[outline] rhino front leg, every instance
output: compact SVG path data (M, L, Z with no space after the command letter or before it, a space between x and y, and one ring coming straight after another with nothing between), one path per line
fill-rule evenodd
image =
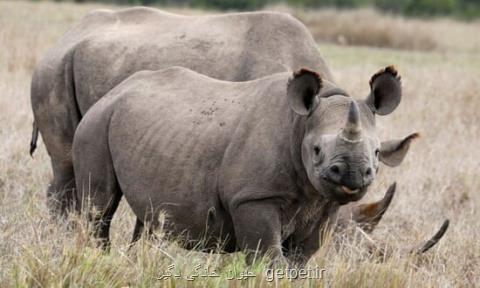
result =
M234 227L236 243L238 248L247 254L247 265L253 264L254 260L258 259L264 256L271 258L273 264L287 263L282 253L281 236L281 221L280 212L276 206L271 203L261 201L251 201L241 204L233 210L232 217Z
M320 227L316 227L308 237L300 242L296 243L294 239L290 239L286 246L286 250L287 258L291 266L295 268L300 269L304 268L307 263L313 255L317 252L320 247Z

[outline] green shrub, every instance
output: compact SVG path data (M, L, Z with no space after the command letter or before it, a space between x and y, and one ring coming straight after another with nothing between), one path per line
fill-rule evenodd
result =
M408 15L421 16L425 15L429 16L438 15L445 15L452 14L457 10L458 4L456 0L409 0L405 5L403 12Z

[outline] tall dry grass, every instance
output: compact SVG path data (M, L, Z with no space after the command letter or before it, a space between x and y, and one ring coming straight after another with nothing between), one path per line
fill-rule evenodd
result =
M305 23L317 41L330 42L342 45L356 45L392 48L406 50L438 51L475 52L480 50L480 37L468 37L474 35L480 31L480 21L473 21L469 23L456 21L448 18L422 19L416 19L406 18L402 16L386 15L372 9L343 10L327 9L320 10L296 9L287 6L278 5L267 8L272 10L288 12L294 15Z
M398 181L398 192L390 209L372 237L394 248L393 256L383 261L368 257L364 245L347 241L342 242L338 251L325 244L309 263L326 269L325 279L294 282L283 280L275 284L284 287L298 286L359 287L474 287L480 280L480 206L479 153L480 69L479 53L437 52L410 52L323 44L318 47L332 68L339 83L353 94L363 98L368 92L368 79L379 67L395 63L403 76L404 90L403 102L393 115L379 118L378 123L382 139L400 137L417 130L424 135L412 148L404 164L398 169L381 168L379 177L366 200L379 197L391 182ZM150 242L143 241L131 249L127 249L134 218L124 202L114 218L112 230L113 245L109 254L96 249L83 224L72 230L51 220L45 205L45 192L51 173L48 157L42 145L32 160L28 154L32 118L29 100L29 82L34 65L57 38L86 12L100 6L64 4L45 2L0 2L0 269L0 286L67 287L98 287L148 286L180 287L205 286L209 287L240 286L254 287L267 284L261 263L251 269L259 276L248 280L238 281L227 280L228 270L240 271L246 268L241 254L225 255L199 253L180 249L174 244L160 240ZM221 278L199 278L194 283L184 280L160 281L156 279L172 263L185 274L191 274L197 264L219 269ZM438 228L444 218L451 218L451 227L442 241L426 255L406 257L402 251L427 238ZM452 33L464 38L472 38L471 26L460 24L451 31L439 24L446 34Z

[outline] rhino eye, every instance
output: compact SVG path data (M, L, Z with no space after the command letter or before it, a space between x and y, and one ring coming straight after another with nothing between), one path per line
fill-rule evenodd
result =
M380 153L379 149L376 149L375 151L375 155L378 159Z
M316 154L318 156L320 154L320 150L319 146L316 146L315 144L314 149L315 156Z

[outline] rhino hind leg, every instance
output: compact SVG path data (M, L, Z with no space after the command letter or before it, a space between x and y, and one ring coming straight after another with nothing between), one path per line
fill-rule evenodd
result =
M57 219L65 219L68 213L72 211L74 207L75 193L75 180L71 149L73 140L74 128L70 127L63 127L58 125L59 121L57 121L61 115L57 115L53 112L43 117L38 117L37 123L51 161L53 176L47 189L47 206L52 216Z
M83 158L75 162L75 166L77 190L77 201L80 205L77 205L78 212L86 214L90 223L92 224L93 236L99 240L99 246L104 249L108 249L110 245L109 234L110 227L113 216L117 209L123 194L122 193L110 164L98 159L94 163L89 156L84 154Z
M52 160L53 179L51 181L47 189L47 205L52 216L56 216L58 215L62 218L66 217L68 213L72 210L74 203L75 180L74 175L73 165L70 161L68 163Z
M122 192L115 173L108 145L107 128L107 124L99 119L93 119L93 121L86 121L85 126L80 125L76 133L73 146L73 158L76 186L77 208L79 208L79 213L85 213L88 217L89 222L93 225L93 234L100 242L100 246L105 249L109 247L110 243L109 238L109 232L110 226L113 216L117 209L123 193Z
M75 184L75 180L71 149L76 125L76 120L70 119L72 121L61 121L62 118L74 118L52 110L51 112L36 119L37 124L47 151L50 157L51 161L53 176L47 189L47 205L53 217L65 218L74 207L75 193L74 195ZM69 122L68 126L65 122Z
M130 245L132 246L140 239L145 228L146 225L146 229L147 227L146 233L148 237L153 237L153 229L154 231L153 223L146 223L146 224L139 219L137 217Z
M35 149L39 132L51 159L53 177L47 190L47 204L52 215L64 218L70 210L74 208L74 198L75 181L71 150L75 131L82 117L75 98L72 65L70 53L57 62L37 67L32 79L31 88L31 99L34 121L30 151L31 155Z
M140 239L142 233L144 228L144 225L137 217L133 233L132 235L131 244L132 245Z
M96 173L97 169L85 170L76 175L77 188L78 188L77 194L80 210L79 212L87 213L88 221L92 224L93 236L99 240L99 246L103 249L108 249L110 245L109 234L110 227L113 216L117 209L123 194L120 190L119 186L115 179L114 175L107 175Z
M93 214L90 214L90 221L93 223L94 235L100 242L100 247L105 250L108 250L110 246L109 231L112 219L114 214L117 209L121 199L121 194L113 194L113 196L102 212Z

